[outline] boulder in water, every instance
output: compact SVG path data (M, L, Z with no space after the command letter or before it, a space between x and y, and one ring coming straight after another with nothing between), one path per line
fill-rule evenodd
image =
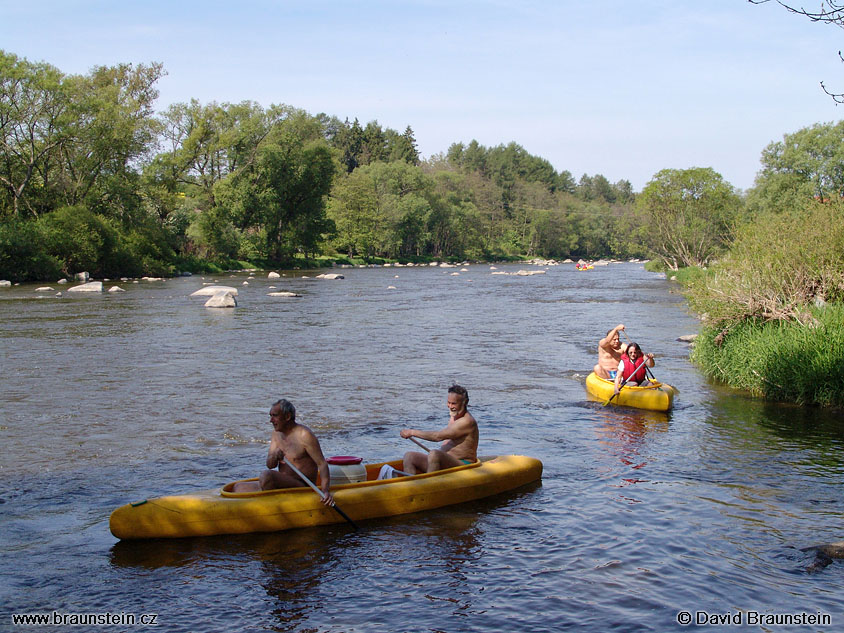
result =
M231 292L225 291L219 291L208 299L204 305L210 308L233 308L237 306L237 302L235 297Z
M814 561L807 567L807 571L813 572L821 570L832 563L834 559L844 559L844 540L843 541L828 543L802 548L801 551L805 552L814 551L816 556Z
M98 281L93 281L95 282L90 282L77 286L72 287L68 289L68 292L102 292L103 288L102 282Z
M228 286L214 285L208 285L192 293L190 296L212 296L222 291L227 292L237 297L238 292L236 288Z

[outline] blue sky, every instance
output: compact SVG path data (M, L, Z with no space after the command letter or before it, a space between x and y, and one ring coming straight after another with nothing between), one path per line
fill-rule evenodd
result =
M446 151L452 143L476 140L487 147L514 141L574 176L602 174L612 182L627 178L638 192L661 168L712 167L740 190L752 186L764 146L813 123L836 121L844 114L820 89L819 82L844 93L844 66L836 56L844 46L844 30L793 15L774 3L757 6L742 0L406 0L312 0L168 1L0 0L0 48L28 59L51 63L66 73L86 73L95 65L162 62L168 75L159 82L158 110L182 101L284 103L309 111L367 122L373 120L402 132L410 124L423 157Z

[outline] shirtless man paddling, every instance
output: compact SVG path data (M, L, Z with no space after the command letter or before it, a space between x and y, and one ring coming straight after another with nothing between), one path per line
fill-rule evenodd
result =
M267 469L260 474L258 482L238 482L232 492L243 492L305 486L307 485L284 461L285 457L315 484L319 473L321 488L324 494L323 503L330 506L334 504L333 497L329 490L330 482L329 469L317 439L313 432L306 426L296 423L295 418L295 408L289 401L282 399L272 405L269 414L273 430L266 462Z
M608 331L606 337L601 340L598 345L598 363L594 366L593 371L598 377L609 380L614 378L620 361L622 356L626 351L627 345L621 343L618 333L626 328L623 324L619 324L614 328Z
M440 448L431 450L428 454L413 451L407 452L404 456L403 471L409 474L424 473L476 462L479 434L477 422L467 409L469 397L466 389L456 384L448 389L447 403L450 415L448 425L443 429L436 431L425 431L414 429L403 429L400 433L401 437L406 439L414 437L429 441L442 442Z

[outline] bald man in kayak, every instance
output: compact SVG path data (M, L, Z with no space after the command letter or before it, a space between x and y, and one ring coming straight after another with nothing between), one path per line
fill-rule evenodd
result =
M404 429L399 433L403 439L418 438L434 442L442 442L441 448L432 450L426 454L414 451L407 452L404 456L403 471L411 475L449 468L477 461L477 450L479 439L478 425L475 419L467 410L469 398L467 390L459 385L453 385L448 390L447 404L449 411L449 421L446 427L437 431L424 431L416 429Z
M608 331L606 336L598 342L598 363L594 366L593 371L598 377L607 380L614 380L616 375L617 369L622 357L626 351L627 345L622 343L619 336L619 331L624 331L625 327L622 323Z
M280 399L272 405L269 415L273 430L266 463L267 470L262 471L257 482L239 482L234 485L233 492L250 492L283 488L308 486L284 461L285 457L315 484L319 475L321 487L324 494L323 503L330 506L335 502L329 490L330 482L330 472L318 441L313 432L306 426L296 423L295 418L295 407L288 400Z

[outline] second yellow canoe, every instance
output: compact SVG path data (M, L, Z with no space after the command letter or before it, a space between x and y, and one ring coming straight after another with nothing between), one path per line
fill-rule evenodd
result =
M611 404L658 411L667 411L672 408L675 390L672 386L654 380L647 386L642 387L625 385L616 397L612 398ZM591 372L586 380L586 386L588 393L602 402L607 402L614 393L614 381L603 379Z

